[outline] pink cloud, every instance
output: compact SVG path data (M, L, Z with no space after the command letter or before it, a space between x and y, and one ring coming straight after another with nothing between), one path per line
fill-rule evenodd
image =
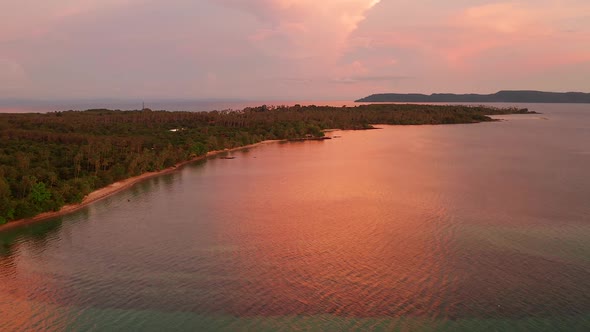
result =
M259 44L262 49L266 49L274 55L300 58L313 56L320 57L335 57L343 48L348 37L365 17L365 13L379 2L374 0L351 0L347 1L333 0L316 1L312 0L255 0L251 1L227 0L218 0L218 2L247 11L268 24L250 34L249 39ZM278 37L273 41L269 42L273 37Z
M0 67L0 89L20 90L21 94L65 95L100 94L138 95L151 94L216 97L229 91L237 96L361 96L367 93L396 90L432 92L446 90L465 92L476 86L481 89L521 81L523 88L535 88L538 81L526 77L544 77L547 72L579 77L571 80L545 79L545 86L562 82L588 82L590 70L590 4L587 0L451 1L431 1L426 2L387 0L173 0L165 2L146 0L21 0L8 2L2 9L9 14L0 21L0 44L2 48ZM136 84L138 76L150 84Z
M468 70L474 61L496 50L513 49L525 57L515 55L511 62L542 63L534 60L541 55L547 59L554 59L555 62L542 62L543 66L564 64L564 61L571 63L577 59L584 59L590 48L588 32L565 32L556 23L580 16L581 7L564 6L554 2L541 6L532 2L504 2L466 8L440 21L435 28L419 29L406 29L392 34L384 41L373 41L374 45L385 44L394 45L400 47L418 49L426 53L438 53L440 59L445 59L449 65L457 69ZM590 13L590 4L584 4L583 9Z
M489 2L483 5L463 5L452 3L421 8L416 4L408 2L382 2L383 12L373 11L351 38L348 53L365 63L369 75L387 73L421 78L411 82L419 91L430 85L430 91L448 90L453 84L460 86L459 81L470 82L485 77L495 82L483 84L497 84L501 80L516 84L510 77L517 78L522 81L548 70L555 72L579 65L580 73L589 71L590 35L590 2L574 0L561 1L543 0L523 0L517 1ZM534 88L539 82L530 82L522 88ZM458 91L473 90L472 84ZM380 91L386 91L390 89L383 83ZM397 60L391 63L392 58Z
M0 20L0 41L28 38L43 35L51 31L52 26L66 19L86 13L99 10L105 10L119 7L123 7L140 2L145 0L54 0L48 1L26 0L21 0L17 1L10 1L6 4L2 4L2 9L4 13L9 13Z
M28 82L28 77L23 67L19 63L6 59L0 59L0 92L9 92L14 90L23 88Z
M544 42L552 42L556 39L566 35L559 23L575 19L584 13L590 12L590 3L576 6L568 6L560 2L550 1L539 1L544 3L531 2L507 3L497 3L478 6L468 8L456 15L450 17L447 24L461 31L462 35L475 39L482 39L491 38L497 40L497 46L504 44L515 44L532 40ZM500 39L504 43L499 43ZM590 28L589 24L586 28Z

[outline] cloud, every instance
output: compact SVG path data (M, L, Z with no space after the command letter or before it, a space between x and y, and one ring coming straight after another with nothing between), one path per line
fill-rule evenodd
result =
M0 22L0 41L15 40L20 40L45 34L51 30L52 26L59 23L68 18L92 12L123 7L138 3L144 0L54 0L48 1L28 0L10 1L2 4L2 11L8 14L3 16Z
M300 87L305 86L311 88L316 84L339 81L343 78L366 73L360 61L342 61L342 56L349 47L349 37L366 17L367 13L381 1L371 0L325 0L321 1L309 0L255 0L251 1L229 0L217 0L216 3L238 10L253 16L260 22L259 26L249 32L247 39L253 47L273 61L290 63L289 67L278 68L279 71L288 71L293 78L290 82Z
M436 6L432 2L430 11L425 4L421 13L418 6L408 1L382 2L382 12L373 11L352 36L352 42L347 57L353 59L361 59L366 63L370 74L385 72L422 78L424 85L437 86L431 90L448 89L448 81L481 81L481 77L485 77L494 84L503 79L507 82L499 89L517 81L509 79L518 75L523 88L535 88L536 82L523 83L528 75L532 76L549 68L564 68L570 66L589 66L590 38L590 22L587 18L590 8L590 3L586 1L523 0L519 1L473 1ZM466 91L474 88L466 83L461 90Z
M334 83L349 84L354 84L366 82L377 83L391 83L403 80L408 80L414 78L409 76L395 75L385 75L381 76L354 76L350 77L338 78L333 80Z
M22 88L27 84L28 78L24 69L20 64L10 60L0 58L0 92L11 92Z
M503 49L514 49L512 64L521 63L517 66L537 63L543 66L560 65L588 59L587 55L590 49L587 45L580 44L584 40L588 41L590 25L586 25L585 32L570 30L570 33L565 33L564 29L581 16L590 11L590 3L567 6L561 2L549 1L537 2L509 2L489 4L468 8L450 19L449 25L461 31L461 43L446 50L449 61L454 62L458 65L466 65L470 59L484 57L486 53ZM556 59L558 61L536 61L543 57Z
M251 1L231 0L217 0L218 3L250 13L260 20L264 25L251 33L249 39L261 49L271 55L291 58L326 57L336 58L346 45L347 38L357 27L360 22L365 19L365 13L380 1L370 0L325 0L321 1L311 0L255 0Z
M0 96L29 95L41 97L120 97L149 96L153 97L318 98L358 96L379 91L461 92L472 91L485 92L512 87L516 88L563 89L578 90L590 85L590 3L586 0L533 0L505 1L484 0L424 1L398 0L172 0L164 2L153 0L13 0L3 5L2 11L9 13L0 22Z

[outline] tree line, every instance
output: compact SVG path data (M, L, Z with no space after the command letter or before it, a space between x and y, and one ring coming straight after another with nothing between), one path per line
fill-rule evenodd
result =
M153 111L149 110L127 111L101 109L27 114L0 114L0 224L18 219L31 217L46 211L56 211L66 204L79 202L92 191L118 181L147 172L160 170L205 154L210 151L239 147L270 139L291 139L309 136L323 136L324 129L370 129L372 124L411 125L465 123L492 121L488 115L526 113L527 109L485 107L481 106L452 106L377 104L352 107L304 106L262 106L235 111L183 112Z

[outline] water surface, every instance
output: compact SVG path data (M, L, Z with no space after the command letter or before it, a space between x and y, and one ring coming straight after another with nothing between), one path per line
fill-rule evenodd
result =
M274 143L234 153L233 161L215 158L187 166L177 172L149 180L73 214L16 231L0 234L0 330L229 330L453 330L521 330L525 331L586 330L590 328L590 127L589 105L530 105L544 114L503 116L508 121L470 125L424 126L382 126L380 130L334 132L342 137L323 142Z

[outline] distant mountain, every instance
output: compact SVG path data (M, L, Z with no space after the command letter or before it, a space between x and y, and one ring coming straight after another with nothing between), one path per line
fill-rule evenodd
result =
M590 93L574 92L561 93L555 92L529 91L523 90L521 91L502 91L492 94L433 94L429 95L421 94L399 94L395 93L375 94L355 101L357 102L463 102L486 103L496 102L513 103L590 103Z

